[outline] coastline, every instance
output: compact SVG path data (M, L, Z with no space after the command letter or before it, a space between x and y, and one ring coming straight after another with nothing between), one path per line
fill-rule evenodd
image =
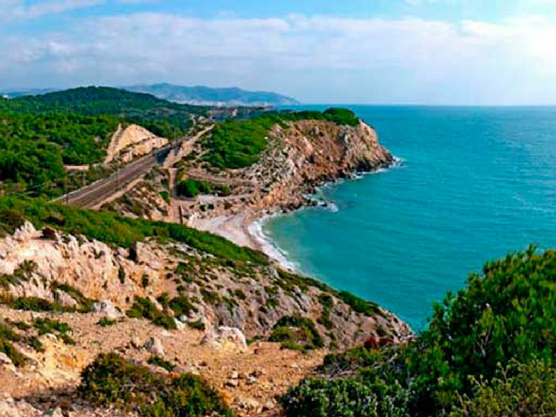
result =
M188 225L199 230L209 232L223 237L236 244L260 251L284 268L293 272L300 272L299 267L293 262L288 257L272 240L264 231L264 223L275 217L289 214L309 207L320 206L326 207L330 204L331 210L337 211L336 205L316 198L317 192L306 195L306 203L298 208L286 210L282 207L275 206L267 210L261 211L250 210L240 213L202 219L194 217L189 220ZM325 181L316 187L317 191L325 187L335 185L346 180L360 180L366 175L371 175L381 173L396 167L402 166L404 159L393 156L392 162L388 166L384 166L364 172L354 172L351 177L338 178L331 181Z

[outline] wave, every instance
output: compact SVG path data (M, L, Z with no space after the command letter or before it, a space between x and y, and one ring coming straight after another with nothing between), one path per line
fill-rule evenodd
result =
M248 227L250 233L257 241L261 246L262 251L268 256L276 261L285 268L294 272L300 272L299 264L298 265L289 259L289 254L284 250L278 247L266 233L265 234L264 227L265 223L272 219L272 218L281 214L273 214L265 216L254 222Z

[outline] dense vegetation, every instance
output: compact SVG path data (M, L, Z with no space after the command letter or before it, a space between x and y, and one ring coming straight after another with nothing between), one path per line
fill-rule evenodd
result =
M94 362L85 369L82 374L82 381L79 390L85 399L91 403L100 406L110 406L122 410L134 411L141 416L150 417L160 416L169 417L201 417L213 415L232 417L233 413L224 403L217 393L203 380L196 376L186 374L172 378L151 373L148 368L136 365L115 354L100 354Z
M70 113L20 114L0 112L0 178L0 182L17 184L21 187L34 187L59 182L66 177L63 164L76 165L89 164L101 162L105 155L105 149L120 120L110 116L86 116Z
M206 181L202 181L191 179L187 179L181 181L176 184L176 191L178 195L183 197L194 198L201 194L216 194L220 196L225 196L230 195L231 192L229 187L222 185L214 184Z
M134 243L152 237L164 240L172 240L185 243L197 249L225 259L262 264L267 264L267 258L259 252L246 248L240 247L221 237L192 229L183 225L127 218L108 212L99 212L91 210L82 210L77 208L44 202L39 199L7 197L0 199L0 234L11 233L27 219L37 227L49 226L65 232L83 236L118 246L129 247Z
M110 139L119 124L137 123L157 134L171 139L185 135L192 124L192 116L208 115L208 108L171 103L146 94L133 93L111 88L87 87L42 95L21 97L13 99L0 99L0 183L4 183L3 188L14 192L31 191L36 195L56 196L73 182L72 176L67 176L63 165L88 165L102 162ZM80 183L86 178L80 176Z
M325 120L341 125L356 126L360 121L351 110L332 108L324 112L310 111L275 113L266 114L249 120L235 120L223 122L215 127L205 144L208 151L204 159L217 168L229 168L234 169L247 167L258 162L261 152L267 147L267 137L271 128L276 124L282 124L288 121L310 120Z
M347 379L318 379L306 380L283 399L288 416L446 416L551 416L556 406L556 385L554 360L556 353L556 290L556 251L537 252L532 247L526 252L508 256L504 259L486 264L482 275L471 274L466 288L455 295L448 294L443 303L435 305L429 328L422 333L418 339L403 347L371 352L362 348L326 358L323 375L347 373L353 375Z
M184 105L170 102L155 97L148 94L134 93L118 89L105 87L83 87L74 89L42 95L21 97L8 100L0 100L0 109L14 112L35 114L47 112L76 113L92 116L101 115L110 115L127 120L129 122L139 124L161 136L169 138L173 138L183 135L191 125L191 115L208 115L208 108L204 107Z

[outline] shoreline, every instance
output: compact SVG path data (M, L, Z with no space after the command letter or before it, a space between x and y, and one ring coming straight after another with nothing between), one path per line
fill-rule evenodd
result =
M313 206L310 202L321 201L317 206L325 207L329 204L332 210L337 211L337 206L333 203L328 203L314 198L317 193L312 193L306 197L307 203L301 207L287 211L276 206L264 211L258 211L250 210L245 212L203 219L193 217L188 221L188 226L218 235L227 239L238 245L261 251L282 267L293 272L300 272L299 267L293 262L288 257L272 240L263 230L264 224L274 217L290 214ZM320 189L337 184L345 180L358 180L367 175L378 174L403 165L403 158L394 157L391 165L364 172L355 172L351 178L341 178L331 181L327 181L316 188Z

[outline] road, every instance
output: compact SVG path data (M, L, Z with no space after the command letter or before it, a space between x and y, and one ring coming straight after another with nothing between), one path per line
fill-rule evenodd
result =
M164 163L176 145L172 144L159 149L152 153L134 161L119 170L108 177L88 185L65 195L55 200L57 202L83 208L92 208L97 206L125 188L129 184L145 175L156 166ZM184 138L177 143L179 145L185 142L189 145L188 148L192 149L193 144L201 137L213 127L209 127L190 138ZM184 157L183 153L180 157Z

